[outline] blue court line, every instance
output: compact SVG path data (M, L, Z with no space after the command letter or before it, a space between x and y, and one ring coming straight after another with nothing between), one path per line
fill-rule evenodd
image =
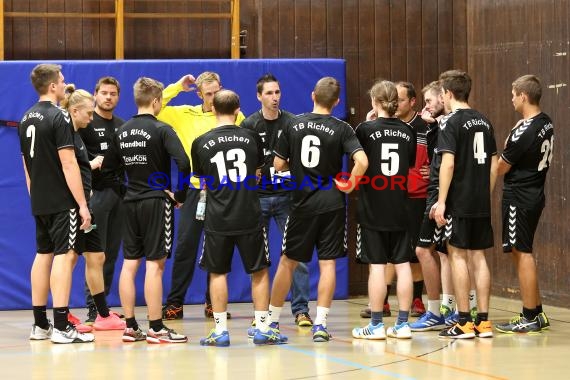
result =
M373 367L368 366L358 363L344 359L339 358L324 354L319 354L314 352L314 351L297 348L293 346L289 345L280 345L279 347L283 349L299 353L305 355L314 357L320 359L324 359L331 362L344 365L355 368L376 373L395 378L400 379L411 380L415 380L415 378L393 372L388 371Z

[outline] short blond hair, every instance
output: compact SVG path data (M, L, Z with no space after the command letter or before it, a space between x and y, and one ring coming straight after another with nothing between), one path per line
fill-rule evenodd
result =
M81 104L85 101L89 101L93 103L95 100L92 94L91 94L85 90L81 89L76 89L74 84L68 84L65 88L65 97L60 103L61 107L68 110L72 107L77 106Z
M139 77L133 86L134 98L137 107L146 107L150 105L154 99L162 99L162 92L165 86L160 82L154 79L146 77Z
M207 71L202 73L196 78L197 79L195 83L199 91L200 90L201 90L203 84L205 83L218 82L221 86L221 80L219 74L212 72Z

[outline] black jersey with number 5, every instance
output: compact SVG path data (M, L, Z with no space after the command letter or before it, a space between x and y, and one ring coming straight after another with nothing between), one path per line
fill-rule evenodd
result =
M285 160L289 160L289 166L292 177L293 197L292 213L301 216L307 216L325 213L345 207L345 195L335 187L333 180L342 170L342 163L344 154L351 156L362 148L351 126L345 122L332 116L312 113L307 113L298 116L284 129L274 151L275 155Z
M30 192L33 215L45 215L52 214L78 207L67 185L58 152L61 149L69 148L73 149L74 145L73 130L70 115L65 111L48 101L42 101L37 103L24 114L19 127L19 135L21 150L30 179Z
M369 229L384 231L404 231L407 226L407 216L406 209L408 200L407 183L409 168L414 167L416 154L416 139L412 130L403 122L395 118L379 118L373 121L364 122L357 127L356 134L369 160L369 165L365 175L369 183L360 185L357 216L359 224Z
M261 225L261 211L257 188L256 170L264 165L263 145L259 134L253 130L241 128L233 125L219 126L202 135L193 142L191 150L192 161L194 166L194 174L202 178L207 187L207 193L206 214L204 227L206 231L226 235L234 235L250 233L259 229Z
M438 138L438 153L442 154L447 152L454 154L454 171L446 203L447 211L458 217L485 217L490 216L490 172L492 156L497 154L493 126L487 118L474 109L457 109L442 119L440 123L440 130Z
M547 172L551 164L553 153L554 131L552 121L549 116L544 113L540 113L534 117L522 121L510 132L505 149L500 157L512 166L509 172L505 175L504 184L504 199L516 206L526 208L543 207L545 202L544 187Z

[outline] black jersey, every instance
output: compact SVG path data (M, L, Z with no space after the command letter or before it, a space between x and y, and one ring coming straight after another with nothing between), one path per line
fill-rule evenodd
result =
M439 189L439 170L441 163L441 156L442 155L438 154L437 143L439 131L439 122L435 122L428 125L427 140L428 150L428 154L430 162L430 166L429 183L427 188L428 198L434 197L434 193L437 193ZM435 198L437 199L437 194L435 194Z
M75 155L80 169L82 182L86 200L89 201L92 188L92 184L91 167L88 155L87 149L79 133L74 131L74 145Z
M167 194L162 190L170 188L171 157L175 160L182 177L187 178L190 171L190 162L178 137L174 131L169 125L159 121L153 116L147 113L135 116L124 124L115 136L111 146L105 155L102 168L102 174L106 176L108 171L114 173L121 167L127 175L128 185L124 201L133 201L151 198L165 198Z
M543 207L545 202L544 187L547 172L551 164L553 152L553 145L554 133L552 121L549 116L544 113L540 113L534 117L523 121L510 132L505 149L501 156L506 162L512 166L509 172L505 175L504 184L504 199L516 206L523 208Z
M255 131L260 135L263 146L264 160L264 164L262 168L262 179L260 183L259 190L260 196L269 196L291 190L286 186L282 186L283 179L274 176L275 170L273 166L274 155L273 151L284 128L296 116L284 110L279 110L278 118L274 120L268 120L264 118L261 109L248 117L240 125L240 127L251 129Z
M89 160L93 160L97 156L104 155L113 141L113 137L123 123L124 125L124 120L118 117L113 115L112 119L105 119L94 111L93 119L86 128L80 129L79 132L84 143L87 148ZM103 177L99 168L92 171L92 187L96 190L101 190L109 187L118 188L122 181L117 174L107 176Z
M292 213L301 216L307 216L325 213L341 208L345 206L345 195L336 188L333 180L342 170L342 164L344 153L351 156L362 148L351 126L345 122L332 116L312 113L307 113L298 116L284 129L274 151L275 155L285 160L289 160L289 166L292 176L293 198Z
M497 154L493 127L487 118L473 109L457 109L441 120L438 141L438 153L442 154L446 152L454 154L454 171L446 203L447 211L457 216L464 217L485 217L490 216L490 172L492 156Z
M206 231L226 235L235 235L252 232L259 229L261 225L261 210L257 188L256 168L262 168L264 161L263 146L259 134L252 130L231 125L216 127L216 128L202 135L193 142L191 152L195 175L202 177L207 187L206 217L204 227Z
M48 101L42 101L37 103L24 114L19 127L19 135L21 150L30 179L30 191L32 210L33 215L45 215L52 214L78 207L65 179L58 152L59 149L74 147L73 134L73 128L70 116L67 112Z
M369 159L369 165L365 174L371 183L360 185L357 216L359 224L369 229L385 231L401 231L407 229L407 220L406 205L408 201L407 186L407 178L409 170L415 165L416 141L414 134L407 124L395 118L379 118L373 121L364 122L357 127L356 134Z

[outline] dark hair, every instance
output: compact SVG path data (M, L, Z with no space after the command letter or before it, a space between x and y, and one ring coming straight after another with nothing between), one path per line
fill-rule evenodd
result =
M408 99L416 98L417 94L414 85L410 82L400 81L395 83L396 87L401 87L406 89L406 91Z
M102 85L113 85L117 88L117 92L119 95L120 91L120 86L119 81L115 78L110 76L106 76L99 79L95 87L95 92L97 93Z
M275 82L279 83L275 76L270 73L267 73L258 79L256 87L257 88L257 92L258 94L262 94L264 85L266 83L270 83Z
M374 102L380 106L391 118L395 113L398 107L398 94L397 89L394 83L390 81L385 80L381 80L376 82L369 91L369 93Z
M314 91L315 98L315 102L319 105L328 109L332 109L339 98L340 94L340 84L338 80L332 77L324 77L319 80L315 86Z
M219 90L214 96L213 101L213 105L216 115L234 115L235 111L240 107L240 100L238 95L234 92L230 90Z
M55 64L39 64L35 66L30 75L31 82L34 88L39 95L45 95L48 91L49 85L52 83L57 83L59 78L59 74L63 66Z
M160 82L154 79L146 77L139 77L133 86L134 98L137 107L145 107L151 105L154 99L162 99L162 90L164 89L164 85Z
M449 70L440 74L439 81L443 90L451 92L456 100L462 102L467 102L470 94L471 86L471 79L469 75L465 72L460 70Z
M529 103L533 105L539 105L542 94L542 88L541 83L538 77L534 75L523 75L515 80L512 84L512 87L516 95L520 95L521 93L525 93L528 97Z

